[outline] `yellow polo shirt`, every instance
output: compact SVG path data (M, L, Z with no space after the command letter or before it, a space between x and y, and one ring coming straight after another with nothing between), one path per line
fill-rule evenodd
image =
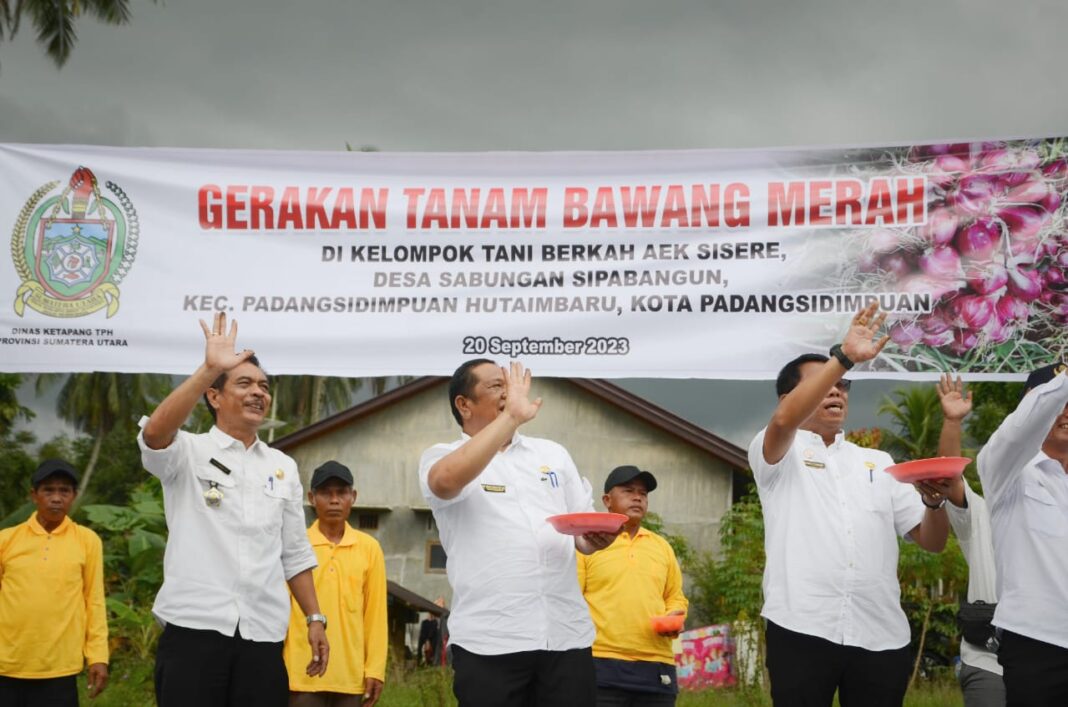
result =
M651 617L688 609L688 602L682 592L682 576L675 554L665 538L640 527L633 539L625 529L609 547L589 555L577 554L577 567L579 584L588 604L597 631L592 650L595 657L632 661L647 661L674 664L671 638L663 637L653 631L650 621Z
M0 676L39 679L68 676L80 673L85 664L108 663L108 633L104 594L102 544L98 534L66 518L51 534L41 526L35 512L26 522L0 531Z
M347 524L341 542L335 546L320 532L318 519L306 532L318 560L318 567L312 571L320 612L327 616L327 638L331 649L327 671L323 677L308 677L305 670L311 659L305 615L291 595L291 620L284 647L284 654L291 692L333 692L347 694L363 694L365 677L384 681L388 645L387 622L387 594L384 558L380 545L372 536L354 529Z

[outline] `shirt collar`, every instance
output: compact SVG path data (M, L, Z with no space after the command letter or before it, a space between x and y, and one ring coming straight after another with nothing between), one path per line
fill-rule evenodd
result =
M845 434L843 430L839 430L834 440L831 445L826 445L821 435L807 430L798 430L798 434L804 434L809 436L810 440L821 446L831 450L837 451L845 440Z
M213 425L208 434L216 443L222 449L226 449L236 444L245 449L244 443L226 433L217 427ZM250 451L259 448L263 443L258 437L248 449Z
M1058 478L1065 475L1065 470L1061 463L1047 455L1044 451L1040 450L1032 460L1031 463L1046 472L1056 474Z
M641 526L639 526L638 530L632 538L625 528L619 534L613 542L613 543L618 542L632 543L636 542L638 538L649 535L651 534L649 530Z
M68 515L63 520L52 532L45 530L38 520L36 510L28 520L28 524L32 532L38 535L57 535L66 532L73 523Z
M312 546L335 545L322 532L319 527L319 521L317 518L308 529L309 540ZM341 541L336 545L340 547L349 546L356 544L357 538L357 532L346 521Z
M509 442L508 448L525 443L526 438L517 432L515 432L510 443ZM465 442L471 439L471 436L465 432L461 432L461 441Z

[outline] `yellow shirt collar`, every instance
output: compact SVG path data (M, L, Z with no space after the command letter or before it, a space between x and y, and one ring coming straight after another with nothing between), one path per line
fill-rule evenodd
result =
M308 532L309 540L312 546L333 545L334 543L327 538L319 528L319 520L318 519L309 527ZM356 531L346 522L343 536L337 546L348 546L356 544L358 536Z
M73 523L69 516L65 516L63 520L57 528L50 532L43 528L37 517L36 510L29 519L28 524L30 528L35 534L42 535L54 535L64 533Z

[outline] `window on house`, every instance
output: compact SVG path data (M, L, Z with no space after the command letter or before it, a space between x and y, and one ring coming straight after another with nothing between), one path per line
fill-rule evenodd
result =
M378 527L378 514L372 513L359 513L357 519L357 525L360 530L376 530Z
M426 564L425 569L427 573L444 573L446 568L446 554L440 542L436 541L428 541L426 549Z

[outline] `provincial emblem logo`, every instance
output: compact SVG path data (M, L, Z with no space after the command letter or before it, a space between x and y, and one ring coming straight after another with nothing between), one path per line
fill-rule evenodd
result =
M138 217L126 193L113 182L106 182L107 194L101 192L96 176L87 167L78 167L61 190L59 180L49 182L37 189L23 207L16 222L12 239L12 258L21 282L15 295L14 310L22 318L26 306L47 316L67 318L85 316L105 308L108 319L119 310L119 284L127 274L135 258L139 231Z

